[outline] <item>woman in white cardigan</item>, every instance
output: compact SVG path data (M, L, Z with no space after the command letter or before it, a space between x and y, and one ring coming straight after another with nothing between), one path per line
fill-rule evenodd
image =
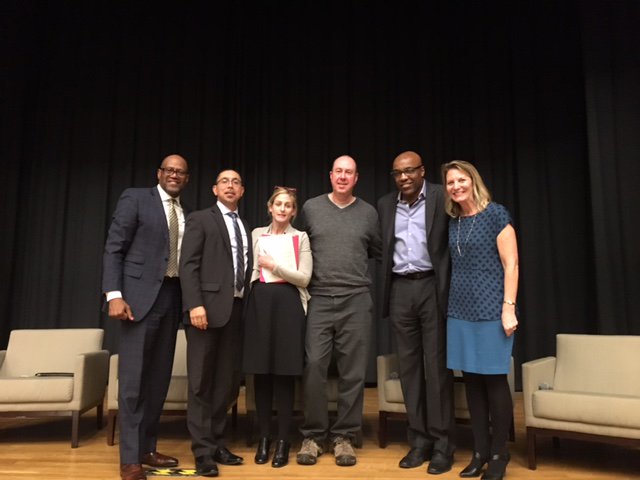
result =
M310 244L307 234L292 227L291 222L297 211L296 190L286 187L276 187L266 205L272 220L269 226L254 229L252 235L254 258L250 292L245 320L243 365L245 372L254 375L255 397L260 436L255 458L255 463L262 464L268 462L271 443L274 438L276 443L272 466L277 468L285 466L288 462L294 401L295 378L303 373L306 309L309 295L306 289L312 274L312 258ZM274 397L278 428L275 436L270 429Z

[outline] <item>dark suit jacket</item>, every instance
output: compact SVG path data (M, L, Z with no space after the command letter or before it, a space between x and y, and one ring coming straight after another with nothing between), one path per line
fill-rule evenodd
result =
M438 309L442 315L446 316L448 300L448 294L450 279L450 260L448 244L448 228L449 218L444 209L444 191L441 185L432 184L425 181L427 185L426 194L426 209L427 246L436 276ZM389 298L392 273L395 238L395 220L398 192L394 191L380 198L378 202L378 207L383 245L382 260L382 271L384 275L383 306L383 317L389 316Z
M131 306L135 321L139 321L145 317L156 300L165 275L169 256L169 237L167 221L161 199L156 186L149 188L131 188L124 191L119 199L108 234L103 257L103 276L102 289L103 293L118 290L122 292L124 300ZM186 217L187 211L183 205L183 211Z
M234 299L234 273L231 243L223 216L216 204L210 208L192 213L187 220L182 245L179 271L183 296L183 306L186 311L198 306L205 306L209 328L222 327L229 321ZM248 224L242 219L247 236L248 258L245 279L245 299L248 293L250 276L252 271L252 243ZM185 316L185 323L190 325L190 320Z

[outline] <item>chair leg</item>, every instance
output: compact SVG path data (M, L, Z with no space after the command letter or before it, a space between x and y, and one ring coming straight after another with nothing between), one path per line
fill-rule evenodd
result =
M253 441L253 435L255 424L257 421L257 415L253 412L247 412L246 418L247 418L246 444L248 448L252 445Z
M114 445L115 429L116 428L117 412L116 410L109 410L108 413L107 437L107 445L112 446Z
M237 402L236 401L232 408L232 426L234 430L237 428L238 407Z
M96 407L97 411L96 410L97 429L99 430L103 428L104 405L103 403L102 403L101 403Z
M512 416L509 434L509 439L511 442L515 442L515 424L514 417Z
M536 470L537 466L536 457L536 441L535 434L530 427L527 427L527 443L528 465L530 470Z
M73 411L72 414L72 431L71 448L77 448L78 446L78 436L79 424L80 412L78 411Z
M378 433L379 439L379 448L386 448L387 444L387 413L383 411L379 411L379 429Z

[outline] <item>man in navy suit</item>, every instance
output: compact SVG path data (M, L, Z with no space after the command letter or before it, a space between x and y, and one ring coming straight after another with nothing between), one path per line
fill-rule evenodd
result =
M238 203L245 192L240 175L235 170L223 170L217 177L213 190L218 202L210 208L191 214L186 225L180 264L180 273L184 308L190 313L185 328L187 343L187 363L189 387L187 422L191 436L197 474L203 476L218 476L217 462L226 465L239 465L244 461L225 447L223 435L228 409L237 396L241 374L242 321L243 299L247 297L253 257L249 226L238 215Z
M448 217L445 212L443 187L424 180L425 168L419 155L410 150L395 157L391 173L398 191L389 193L379 200L378 205L383 244L382 267L384 278L383 316L389 316L397 347L400 380L407 412L409 451L398 465L403 468L415 468L430 460L427 472L431 474L441 474L451 469L454 449L453 438L454 421L452 372L446 368L446 316L450 276L450 261L448 245Z
M178 155L170 155L164 158L157 172L158 185L151 188L131 188L124 191L119 199L107 237L103 259L103 291L106 297L110 317L120 321L119 374L120 473L122 480L146 480L142 464L162 468L178 466L178 459L156 452L157 426L166 396L171 376L177 330L182 314L181 290L178 275L178 261L186 213L180 202L179 195L190 179L186 160Z

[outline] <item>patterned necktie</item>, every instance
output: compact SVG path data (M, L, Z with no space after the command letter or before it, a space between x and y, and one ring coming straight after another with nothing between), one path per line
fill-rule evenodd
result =
M237 291L241 291L244 286L244 250L242 234L239 226L237 213L233 212L226 213L232 218L236 243L236 261L235 286Z
M178 276L178 242L179 230L177 213L175 207L177 201L173 198L169 200L169 244L170 248L168 264L167 265L166 276L170 277L174 277Z

